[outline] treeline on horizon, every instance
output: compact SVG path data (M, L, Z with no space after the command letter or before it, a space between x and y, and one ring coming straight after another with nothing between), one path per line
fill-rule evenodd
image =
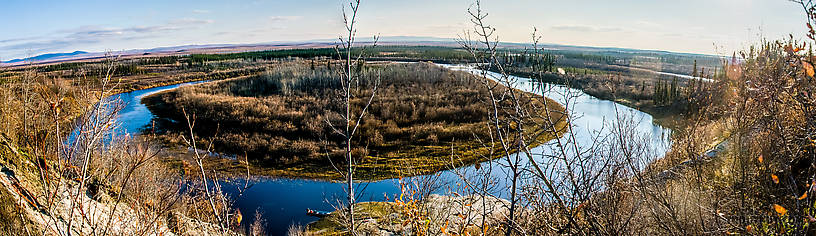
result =
M722 74L722 61L720 57L691 54L674 54L663 52L606 49L599 51L573 51L542 48L537 52L520 48L504 48L497 51L500 61L509 65L509 72L526 77L541 79L546 82L563 84L564 81L571 81L570 86L602 99L626 99L625 103L631 106L661 112L670 110L679 112L693 111L695 102L689 98L700 97L695 92L708 85L697 80L679 79L675 76L657 75L650 71L663 71L711 78ZM134 79L175 74L169 77L187 78L179 81L189 81L194 78L210 78L209 74L229 72L246 67L258 67L280 59L307 59L310 67L328 66L327 61L345 57L333 48L305 48L217 54L197 54L174 56L148 57L122 60L114 69L114 76L128 76L141 75ZM370 61L432 61L438 63L473 63L473 55L462 49L442 46L390 46L359 47L352 49L352 56L360 56ZM74 77L78 75L96 76L104 73L100 62L71 62L37 67L38 72L60 73L65 77ZM13 70L2 74L0 78L12 77L20 73ZM532 71L545 72L538 75L528 73ZM562 69L567 74L561 75L557 69ZM541 68L530 68L538 64ZM178 79L164 79L170 82ZM130 86L136 89L143 86Z
M682 74L690 74L695 61L702 68L716 69L722 66L722 58L716 56L662 52L613 50L611 49L596 51L566 50L546 49L540 53L552 56L555 60L555 65L561 67L572 67L614 71L605 65L629 66L666 72ZM301 58L308 59L317 58L338 59L346 56L342 53L338 54L334 48L310 48L271 50L230 53L180 55L136 58L122 61L118 75L131 75L141 73L137 66L183 63L189 66L203 65L207 62L233 60L265 61L286 58ZM361 56L368 60L391 60L432 61L440 63L470 63L475 62L472 55L460 48L443 46L399 46L389 45L363 48L359 47L352 49L352 57ZM82 69L91 64L96 64L100 62L67 62L36 67L39 72L47 72ZM497 51L501 54L509 54L518 55L530 51L522 48L506 48ZM22 67L11 71L22 71Z

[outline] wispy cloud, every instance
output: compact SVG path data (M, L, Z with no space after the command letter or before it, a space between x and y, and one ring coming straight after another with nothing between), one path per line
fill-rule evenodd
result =
M287 22L297 20L302 18L302 16L270 16L269 15L268 20L270 23L276 23Z
M169 22L169 25L182 25L189 26L202 25L215 23L215 21L214 20L206 19L186 18L182 18L182 19L173 20Z
M191 13L200 14L207 14L211 12L210 10L195 9L191 11L193 12Z
M110 41L124 41L156 37L170 33L202 27L204 25L214 23L212 20L189 18L183 18L181 19L173 20L161 25L123 27L108 27L92 25L79 27L74 29L60 30L52 33L50 37L32 37L0 40L0 53L5 54L19 54L23 51L34 53L63 49L78 45L83 45L100 43Z
M25 37L21 38L17 38L5 39L0 40L0 44L10 43L14 42L25 41L37 39L39 37Z
M260 29L251 30L249 31L254 31L257 33L262 33L261 31L265 32L282 30L288 28L286 27L292 23L290 22L296 21L302 18L302 16L269 16L264 23Z

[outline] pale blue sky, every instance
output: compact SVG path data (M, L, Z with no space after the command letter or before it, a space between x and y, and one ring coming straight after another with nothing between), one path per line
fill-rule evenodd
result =
M342 31L341 0L119 0L2 0L0 7L0 61L51 52L122 50L198 44L279 42L336 38ZM502 41L529 42L533 27L538 27L543 42L572 45L651 49L710 54L727 54L746 47L761 38L779 39L793 33L796 38L803 38L805 16L798 6L786 0L573 0L566 1L504 0L483 0L483 8L490 13L487 21L497 28ZM359 23L360 35L405 36L425 36L453 38L469 27L466 11L473 0L363 0Z

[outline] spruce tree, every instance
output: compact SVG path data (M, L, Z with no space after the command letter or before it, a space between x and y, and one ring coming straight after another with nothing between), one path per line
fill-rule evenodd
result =
M697 62L698 61L694 60L693 70L692 77L698 77L697 72L698 74Z
M670 99L672 103L677 100L678 95L677 84L677 78L673 78L673 79L670 86Z

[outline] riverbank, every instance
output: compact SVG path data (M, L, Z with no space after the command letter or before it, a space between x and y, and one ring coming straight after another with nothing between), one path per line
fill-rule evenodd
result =
M285 232L290 225L305 225L318 219L305 214L304 210L308 208L325 211L334 209L332 205L338 197L343 195L343 183L309 178L260 178L252 178L253 187L242 193L234 192L235 188L240 188L244 182L239 180L240 186L232 186L230 181L224 183L226 187L222 189L235 196L241 196L236 202L236 207L246 214L260 209L261 215L245 215L247 222L252 222L254 218L260 217L266 220L268 232ZM652 143L662 143L669 130L653 124L651 116L623 106L618 106L612 101L600 100L586 95L578 96L572 109L579 117L577 125L573 127L577 136L578 145L591 145L593 133L610 131L600 124L608 122L607 118L617 109L640 120L636 128L640 133L648 134ZM122 126L127 127L126 131L132 136L142 132L144 127L151 127L153 114L140 102L142 97L156 89L150 89L150 91L142 90L122 95L123 101L127 103ZM357 186L365 186L365 191L359 199L363 201L387 201L399 196L399 185L395 178L377 181L367 181ZM233 177L246 177L246 170L241 161L241 156L231 156L228 158L212 157L213 160L218 160L223 162L209 162L211 168L221 168L231 165L235 171ZM165 166L172 166L166 172L180 173L184 168L184 163L177 158L165 162ZM453 185L457 177L450 171L438 172L440 181ZM571 89L561 86L554 86L545 96L559 98L558 94L566 93ZM175 146L174 148L164 148L164 152L190 155L186 147ZM530 83L519 84L517 88L523 91L537 93ZM477 165L472 165L457 168L461 171L473 171ZM534 153L541 153L546 147L539 146L530 151ZM187 174L197 173L198 170L189 169L183 172ZM219 172L219 177L229 177L223 172ZM258 172L257 168L251 168L251 174ZM490 166L491 164L483 162L481 167ZM158 90L170 89L173 87L162 87ZM570 93L580 93L574 90Z
M245 164L238 160L248 159L254 168L253 174L265 176L325 179L339 179L340 175L332 168L333 164L342 164L342 159L337 159L338 140L325 120L336 121L337 114L332 111L332 104L326 94L332 94L333 87L319 87L333 82L331 73L320 67L310 69L301 63L288 63L261 76L226 80L146 96L143 101L154 115L159 116L157 140L171 147L185 146L180 137L185 131L177 126L185 124L181 107L197 117L195 130L200 146L212 144L217 152L239 154L230 159L212 158L206 165L226 172L239 174L246 172ZM363 156L358 160L356 175L365 180L377 180L428 174L464 165L469 165L502 157L502 153L490 149L497 144L481 140L490 140L487 119L487 105L478 94L487 94L467 73L454 71L424 63L378 63L368 66L369 74L377 73L382 76L382 84L355 141L365 145L365 149L355 150L355 154ZM537 146L561 135L566 128L565 107L547 97L547 111L539 109L543 117L548 113L555 122L556 135L543 131L552 128L529 126L524 135L535 135L539 141L530 145ZM536 95L519 91L532 106L545 107ZM190 166L188 153L175 151L186 168ZM291 75L281 81L277 74ZM451 154L457 156L454 163L451 159ZM357 104L363 102L358 99L351 102Z
M466 196L447 196L432 194L423 200L412 200L389 202L362 202L355 205L356 212L355 218L362 222L357 228L362 232L372 235L487 235L500 232L500 226L509 211L509 201L491 196L470 195ZM321 235L346 234L341 211L334 211L327 216L307 225L302 231Z
M665 105L657 105L653 99L653 94L656 84L664 83L668 84L665 79L657 78L661 76L656 74L654 78L639 76L631 76L618 73L603 73L599 74L595 73L589 74L571 73L561 74L552 72L536 73L508 68L506 69L510 75L529 78L535 78L544 83L561 85L580 90L590 96L604 100L613 100L618 104L639 110L651 115L654 119L655 124L674 129L679 129L687 125L687 121L681 116L684 114L686 107L677 104ZM684 86L687 82L680 81L677 86ZM493 69L492 72L498 72Z

